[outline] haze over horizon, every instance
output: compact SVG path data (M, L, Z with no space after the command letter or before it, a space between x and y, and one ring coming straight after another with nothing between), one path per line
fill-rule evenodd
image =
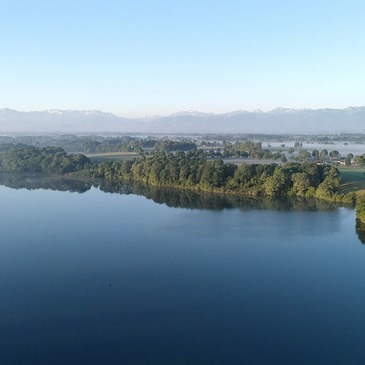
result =
M39 113L60 114L72 112L81 113L92 115L107 115L107 114L122 118L130 119L151 120L159 118L172 117L192 116L197 117L205 117L223 115L245 113L259 113L288 112L319 111L332 110L344 110L357 109L365 110L365 105L363 106L358 105L354 106L349 106L341 108L331 108L327 107L319 108L292 108L279 106L275 108L266 110L260 109L246 110L248 109L227 110L222 112L218 112L197 110L177 110L171 113L163 114L162 113L156 114L149 114L129 116L111 112L111 111L96 109L65 109L55 108L40 110L18 110L6 107L0 107L0 112L13 111L19 113Z
M168 116L185 110L219 114L242 110L257 110L270 111L279 107L301 109L346 108L350 106L365 105L365 74L363 70L365 51L363 45L365 3L358 0L344 2L339 0L327 1L236 1L203 0L198 2L190 0L173 2L158 0L152 2L137 0L132 2L111 0L107 2L81 0L77 1L49 2L42 0L20 1L0 1L2 20L0 27L0 45L5 52L0 59L0 101L1 107L27 111L58 109L71 110L100 110L127 118L154 115Z
M141 119L152 120L156 118L173 117L185 116L187 115L197 117L205 117L209 116L230 114L239 113L268 113L282 111L289 112L312 111L358 109L363 109L365 106L360 105L352 106L351 105L341 108L333 108L329 107L317 108L295 108L279 106L271 109L253 109L251 110L247 109L227 110L219 112L196 110L177 110L171 113L145 114L131 116L112 112L112 111L96 109L66 109L56 108L37 110L18 110L6 107L0 107L0 111L13 111L21 113L48 113L61 114L65 112L77 112L89 114L98 113L105 115L107 114L111 114L117 117L131 119Z
M343 109L294 109L278 108L268 112L235 111L221 114L193 112L184 112L174 113L168 116L160 116L136 118L119 117L114 114L99 111L57 110L22 112L10 109L0 109L0 124L2 133L132 133L166 133L170 134L179 133L277 133L324 133L328 134L348 132L353 133L365 133L365 106L363 107L350 107Z

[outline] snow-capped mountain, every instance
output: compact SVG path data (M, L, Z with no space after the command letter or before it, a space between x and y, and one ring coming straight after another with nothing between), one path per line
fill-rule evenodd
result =
M80 133L99 133L103 132L128 133L138 132L147 133L325 133L354 132L365 133L365 107L349 107L344 109L301 109L279 108L266 112L240 110L221 114L205 113L194 111L185 111L166 116L146 116L138 118L123 118L110 113L106 113L96 110L84 111L55 109L43 111L21 112L5 108L0 110L0 133Z
M87 132L109 132L107 131L124 132L137 131L143 128L144 123L140 121L135 121L125 118L119 117L111 113L106 113L96 110L89 111L63 110L55 109L43 111L20 112L8 109L0 109L0 133L8 132L27 133L41 132L46 133L64 133Z
M204 117L213 116L216 114L212 113L206 113L197 111L193 111L189 110L191 111L182 111L175 113L172 114L168 117L173 117L171 118L178 117Z

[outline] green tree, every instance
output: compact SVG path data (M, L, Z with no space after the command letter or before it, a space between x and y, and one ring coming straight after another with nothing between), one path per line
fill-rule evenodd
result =
M340 153L336 150L334 150L329 153L330 157L334 158L338 158L340 155Z
M324 150L321 150L320 154L320 158L321 160L325 160L328 155L328 150L326 149L322 149Z
M300 150L297 157L296 158L298 161L303 162L307 162L308 158L310 157L310 153L305 149L301 150Z
M353 161L355 165L362 166L365 164L364 157L362 156L357 155L355 156Z
M264 187L266 195L271 196L277 196L275 197L287 195L286 194L291 186L290 182L288 179L288 177L283 170L279 167L278 166L275 170L273 175L268 177L265 182Z
M356 199L356 216L364 225L365 221L365 195L362 195Z
M319 156L319 151L315 149L315 150L312 151L312 156L314 159L315 160L319 160L320 154Z
M293 173L291 179L293 183L293 187L292 188L295 195L301 196L305 196L306 193L311 186L311 184L307 174L303 172Z

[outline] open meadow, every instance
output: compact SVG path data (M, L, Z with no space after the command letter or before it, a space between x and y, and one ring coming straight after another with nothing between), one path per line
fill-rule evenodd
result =
M106 153L100 153L84 154L89 158L90 158L92 162L99 162L116 161L120 161L131 160L139 156L141 156L133 152L108 152Z
M355 192L357 194L361 195L365 193L365 167L352 166L348 167L342 166L338 168L341 174L342 184L340 189L341 193Z

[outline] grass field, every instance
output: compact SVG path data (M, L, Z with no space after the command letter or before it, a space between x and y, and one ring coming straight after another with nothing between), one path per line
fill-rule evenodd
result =
M133 152L110 152L106 153L84 154L89 158L90 158L92 162L99 162L114 161L118 161L131 160L139 156L139 155Z
M365 173L364 175L365 167L346 167L342 166L338 168L341 174L342 184L340 189L341 193L345 193L354 192L357 194L361 195L365 193Z

